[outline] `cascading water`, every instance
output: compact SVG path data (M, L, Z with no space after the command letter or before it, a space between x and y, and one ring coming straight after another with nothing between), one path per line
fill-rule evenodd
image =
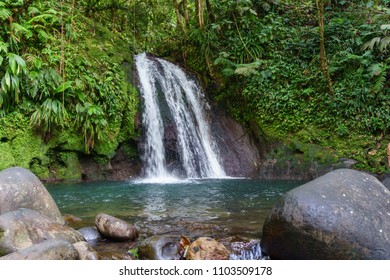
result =
M135 62L139 79L139 89L144 102L143 115L143 121L145 144L143 151L144 170L146 178L170 177L173 171L167 168L166 149L164 142L165 130L168 122L173 124L177 140L177 147L181 169L185 172L184 176L190 178L224 177L225 173L218 160L218 150L210 134L210 127L206 120L205 110L209 109L204 100L203 92L197 82L186 74L181 68L163 59L151 57L143 52L135 57Z

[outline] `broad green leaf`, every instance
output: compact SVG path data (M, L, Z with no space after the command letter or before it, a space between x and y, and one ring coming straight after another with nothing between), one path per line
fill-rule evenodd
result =
M15 55L15 59L18 65L24 70L26 67L26 63L23 58L18 55Z
M3 79L5 80L6 89L5 92L8 92L11 88L11 76L8 71L7 73L6 71L6 73Z
M1 87L3 91L3 92L7 93L8 91L8 87L7 86L5 77L4 76L1 82Z
M15 58L16 55L13 53L9 53L7 54L8 58L9 66L11 70L12 74L17 75L18 66Z
M4 60L2 56L0 56L0 67L2 64L3 60Z
M61 84L61 85L57 87L56 92L57 93L59 93L64 91L70 88L72 84L72 81L67 81Z
M41 69L43 62L39 57L34 60L34 65L38 70Z

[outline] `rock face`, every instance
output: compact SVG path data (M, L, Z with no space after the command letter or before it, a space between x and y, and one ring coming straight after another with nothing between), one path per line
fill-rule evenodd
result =
M134 225L129 224L122 220L112 216L102 213L97 215L95 219L95 223L100 233L106 238L121 241L131 240L135 240L138 236L138 232Z
M25 249L12 253L0 258L0 260L75 260L79 259L79 255L76 249L69 242L62 240L47 240L40 243L31 246Z
M214 108L213 109L211 128L212 133L218 145L220 155L223 166L227 175L235 177L248 177L252 178L257 177L258 169L260 165L261 159L258 147L256 146L256 142L249 132L240 124L220 109Z
M56 204L49 193L38 178L30 171L26 169L18 167L11 167L0 172L0 214L16 210L20 208L28 208L34 210L47 217L52 219L60 224L64 224L64 221Z
M180 249L180 238L173 236L168 235L164 236L156 236L158 235L147 238L140 243L138 248L139 250L139 254L141 259L155 260L176 260L180 259L179 251Z
M211 238L207 237L201 237L196 240L192 242L186 256L186 260L228 260L230 256L230 253L226 247L222 244Z
M390 191L383 186L377 179L370 175L349 169L340 169L331 172L310 182L292 190L284 195L270 212L264 224L261 246L264 253L274 259L390 259Z
M72 244L84 240L81 234L72 228L62 225L43 215L33 210L21 208L20 209L0 215L0 255L8 254L28 247L46 240L64 240Z

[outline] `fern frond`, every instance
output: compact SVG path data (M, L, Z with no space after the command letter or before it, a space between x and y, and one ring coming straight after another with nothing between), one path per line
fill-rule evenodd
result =
M246 76L248 76L259 73L258 70L262 64L262 61L260 60L255 60L257 61L247 64L239 64L235 71L235 74Z
M373 49L375 45L380 43L381 42L381 38L380 37L376 37L372 39L372 40L365 43L362 48L363 51L368 49L373 50Z
M13 30L15 34L23 34L28 38L30 38L32 35L32 31L27 28L17 23L13 22L11 25L11 29Z
M0 19L3 20L10 18L12 16L12 12L9 10L4 8L0 8Z
M379 46L379 50L382 52L384 52L390 44L390 36L385 36L387 37L382 38L380 43Z

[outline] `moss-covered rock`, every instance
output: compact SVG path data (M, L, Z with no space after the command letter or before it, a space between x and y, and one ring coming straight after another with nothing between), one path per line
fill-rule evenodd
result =
M31 168L38 172L36 175L40 177L47 177L48 171L44 164L49 162L46 154L49 148L39 136L32 129L28 118L19 112L14 112L1 118L0 119L0 137L1 141L0 146L0 170L2 170L16 165L21 167L30 169Z

